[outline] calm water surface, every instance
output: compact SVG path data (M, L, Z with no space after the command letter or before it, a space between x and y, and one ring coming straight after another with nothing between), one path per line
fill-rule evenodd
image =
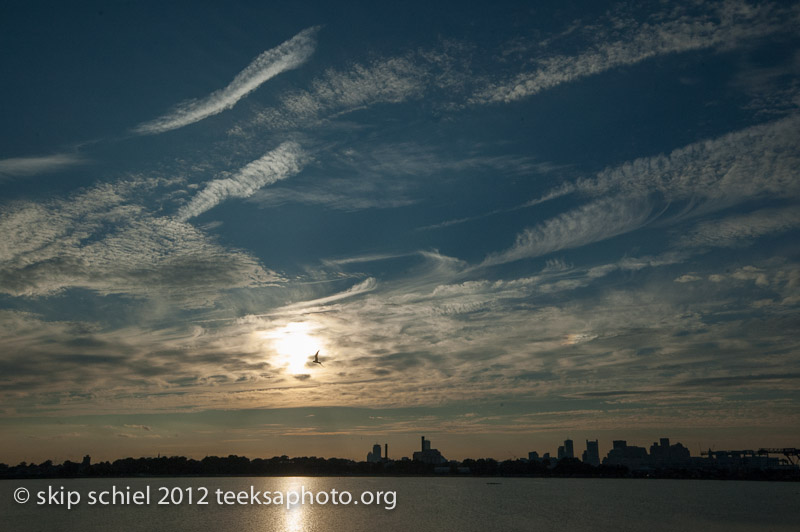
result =
M691 481L681 480L584 479L373 478L314 478L310 477L240 478L197 478L0 480L0 530L15 531L177 531L211 530L220 532L265 531L435 531L440 532L569 530L573 531L676 530L731 531L745 530L800 531L800 483ZM256 491L310 490L315 491L349 491L356 502L363 491L396 491L395 508L389 511L386 504L333 505L259 506L248 504L218 505L214 491L249 491L252 485ZM144 490L150 485L151 505L88 505L88 492L116 489ZM76 491L83 501L69 511L65 506L37 505L37 492L46 491L50 485L55 490ZM179 488L184 498L181 504L164 506L155 504L163 493L158 487ZM202 487L209 489L208 505L200 506L185 501L187 487L196 497ZM21 486L29 491L32 499L24 504L14 502L14 491Z

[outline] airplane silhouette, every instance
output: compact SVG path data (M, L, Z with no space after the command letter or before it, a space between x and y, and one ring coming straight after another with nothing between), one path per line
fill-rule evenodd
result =
M322 363L320 362L318 357L319 353L319 350L315 353L313 363L318 364L324 367Z

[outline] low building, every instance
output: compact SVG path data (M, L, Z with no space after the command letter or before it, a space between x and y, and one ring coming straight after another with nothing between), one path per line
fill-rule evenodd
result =
M437 449L431 448L429 439L427 441L423 435L421 438L421 450L413 453L413 460L421 462L426 464L439 465L446 463L447 461Z
M647 469L650 467L650 460L647 451L644 447L632 446L628 446L626 440L616 440L612 443L613 447L603 461L603 465L616 466L625 466L632 470Z
M683 468L688 466L691 461L690 451L680 443L670 445L670 438L661 438L658 443L653 443L650 448L650 457L653 466L657 468Z

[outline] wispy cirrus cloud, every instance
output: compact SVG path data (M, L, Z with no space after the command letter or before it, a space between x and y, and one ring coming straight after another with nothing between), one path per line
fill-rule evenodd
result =
M679 246L698 247L731 247L747 244L763 236L777 234L800 228L800 209L796 206L782 208L764 209L742 215L731 216L718 220L701 222L676 241Z
M83 288L102 295L121 294L137 298L167 298L186 308L207 306L226 290L239 287L265 285L281 279L278 275L263 268L255 258L242 251L225 249L192 225L171 218L156 215L138 202L148 195L163 191L164 181L149 179L136 179L94 186L65 197L44 202L18 201L4 205L0 220L0 231L8 236L0 241L0 292L14 296L37 297L49 296L71 288Z
M483 262L482 266L490 266L532 257L536 257L559 250L577 247L609 238L641 228L653 215L653 206L647 201L628 199L606 198L582 206L548 220L517 235L516 241L512 247L502 252L490 254Z
M177 217L180 221L185 221L207 211L228 198L245 198L251 196L260 188L299 173L307 156L297 142L287 141L258 159L246 165L230 177L211 181L183 207L179 211Z
M375 290L378 284L375 278L370 277L361 282L354 285L344 291L317 299L304 301L287 306L284 310L289 311L304 309L315 306L323 305L360 295L370 292Z
M270 79L288 70L296 69L306 62L313 53L316 45L315 36L320 27L311 27L297 34L291 39L272 49L265 51L235 77L229 85L200 100L191 100L180 104L172 111L158 118L135 127L134 132L142 134L155 134L179 128L199 121L233 107L238 101Z
M338 210L355 211L373 208L391 208L413 204L420 200L415 195L416 190L425 185L429 176L436 175L455 179L459 174L492 172L507 175L543 174L554 171L558 166L529 157L504 155L487 155L476 150L463 156L440 152L414 142L396 142L376 145L356 146L341 150L332 150L315 154L315 160L329 169L325 179L307 179L292 186L266 189L255 193L252 200L264 208L290 203L321 205Z
M35 157L10 158L0 160L0 181L10 178L17 177L24 177L58 171L68 167L84 164L88 161L84 158L76 154L64 153Z
M605 169L592 178L584 178L577 181L574 189L586 195L625 194L641 195L658 192L670 200L704 199L722 206L757 197L796 197L800 192L800 182L797 178L797 170L800 166L800 154L795 148L800 142L800 115L795 114L782 119L753 126L715 138L696 142L663 155L639 158L621 165Z
M415 61L413 56L407 57L395 57L372 61L367 64L356 64L345 70L329 70L312 82L309 89L292 91L283 96L280 106L264 110L255 117L253 124L274 129L287 129L304 128L318 122L381 103L398 103L413 98L422 96L429 81L428 67L423 62ZM242 128L235 128L232 133L242 133Z
M530 204L535 204L573 192L596 198L593 202L526 229L518 235L515 244L507 250L489 255L482 265L494 265L588 244L637 229L645 223L653 211L667 208L672 201L684 202L689 206L682 212L667 218L667 222L702 213L709 213L756 198L796 198L800 193L800 182L797 178L800 159L796 147L800 139L800 117L793 115L779 120L747 128L713 139L697 142L675 150L667 155L640 158L599 172L595 177L578 179L574 184L565 183ZM763 225L765 232L770 221ZM778 230L777 225L768 231Z
M800 16L798 6L782 7L767 3L755 5L742 1L729 1L714 5L705 15L689 17L678 8L676 13L661 13L644 22L612 20L617 33L623 33L621 38L599 41L587 50L577 55L561 55L545 56L536 60L536 68L500 81L490 81L476 90L469 100L473 104L509 103L528 97L556 86L623 66L632 65L656 56L704 49L733 47L742 41L782 31L791 31ZM605 38L602 31L599 38Z

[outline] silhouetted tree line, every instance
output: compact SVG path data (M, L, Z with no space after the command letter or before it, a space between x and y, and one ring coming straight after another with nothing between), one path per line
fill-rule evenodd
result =
M0 478L61 478L94 477L175 476L339 476L360 475L364 476L388 474L405 475L433 474L433 466L414 461L398 462L368 463L336 458L302 457L291 458L283 456L266 459L257 458L252 460L244 456L230 455L226 457L210 456L197 460L181 456L150 458L126 458L108 462L92 463L88 456L80 463L67 460L60 465L48 460L40 464L22 462L16 466L0 465Z
M255 459L234 455L223 457L211 456L198 460L180 456L149 458L130 458L94 463L86 456L81 463L68 461L56 465L50 460L37 464L23 462L15 466L0 463L0 478L38 478L200 476L419 476L439 474L482 476L613 478L657 478L763 480L800 480L797 471L776 470L754 471L663 469L633 472L623 466L592 466L574 458L565 458L556 462L548 460L531 461L523 460L510 460L499 462L493 459L467 459L460 463L455 462L437 467L417 461L359 462L338 458L300 457L290 458L286 455L267 459Z

